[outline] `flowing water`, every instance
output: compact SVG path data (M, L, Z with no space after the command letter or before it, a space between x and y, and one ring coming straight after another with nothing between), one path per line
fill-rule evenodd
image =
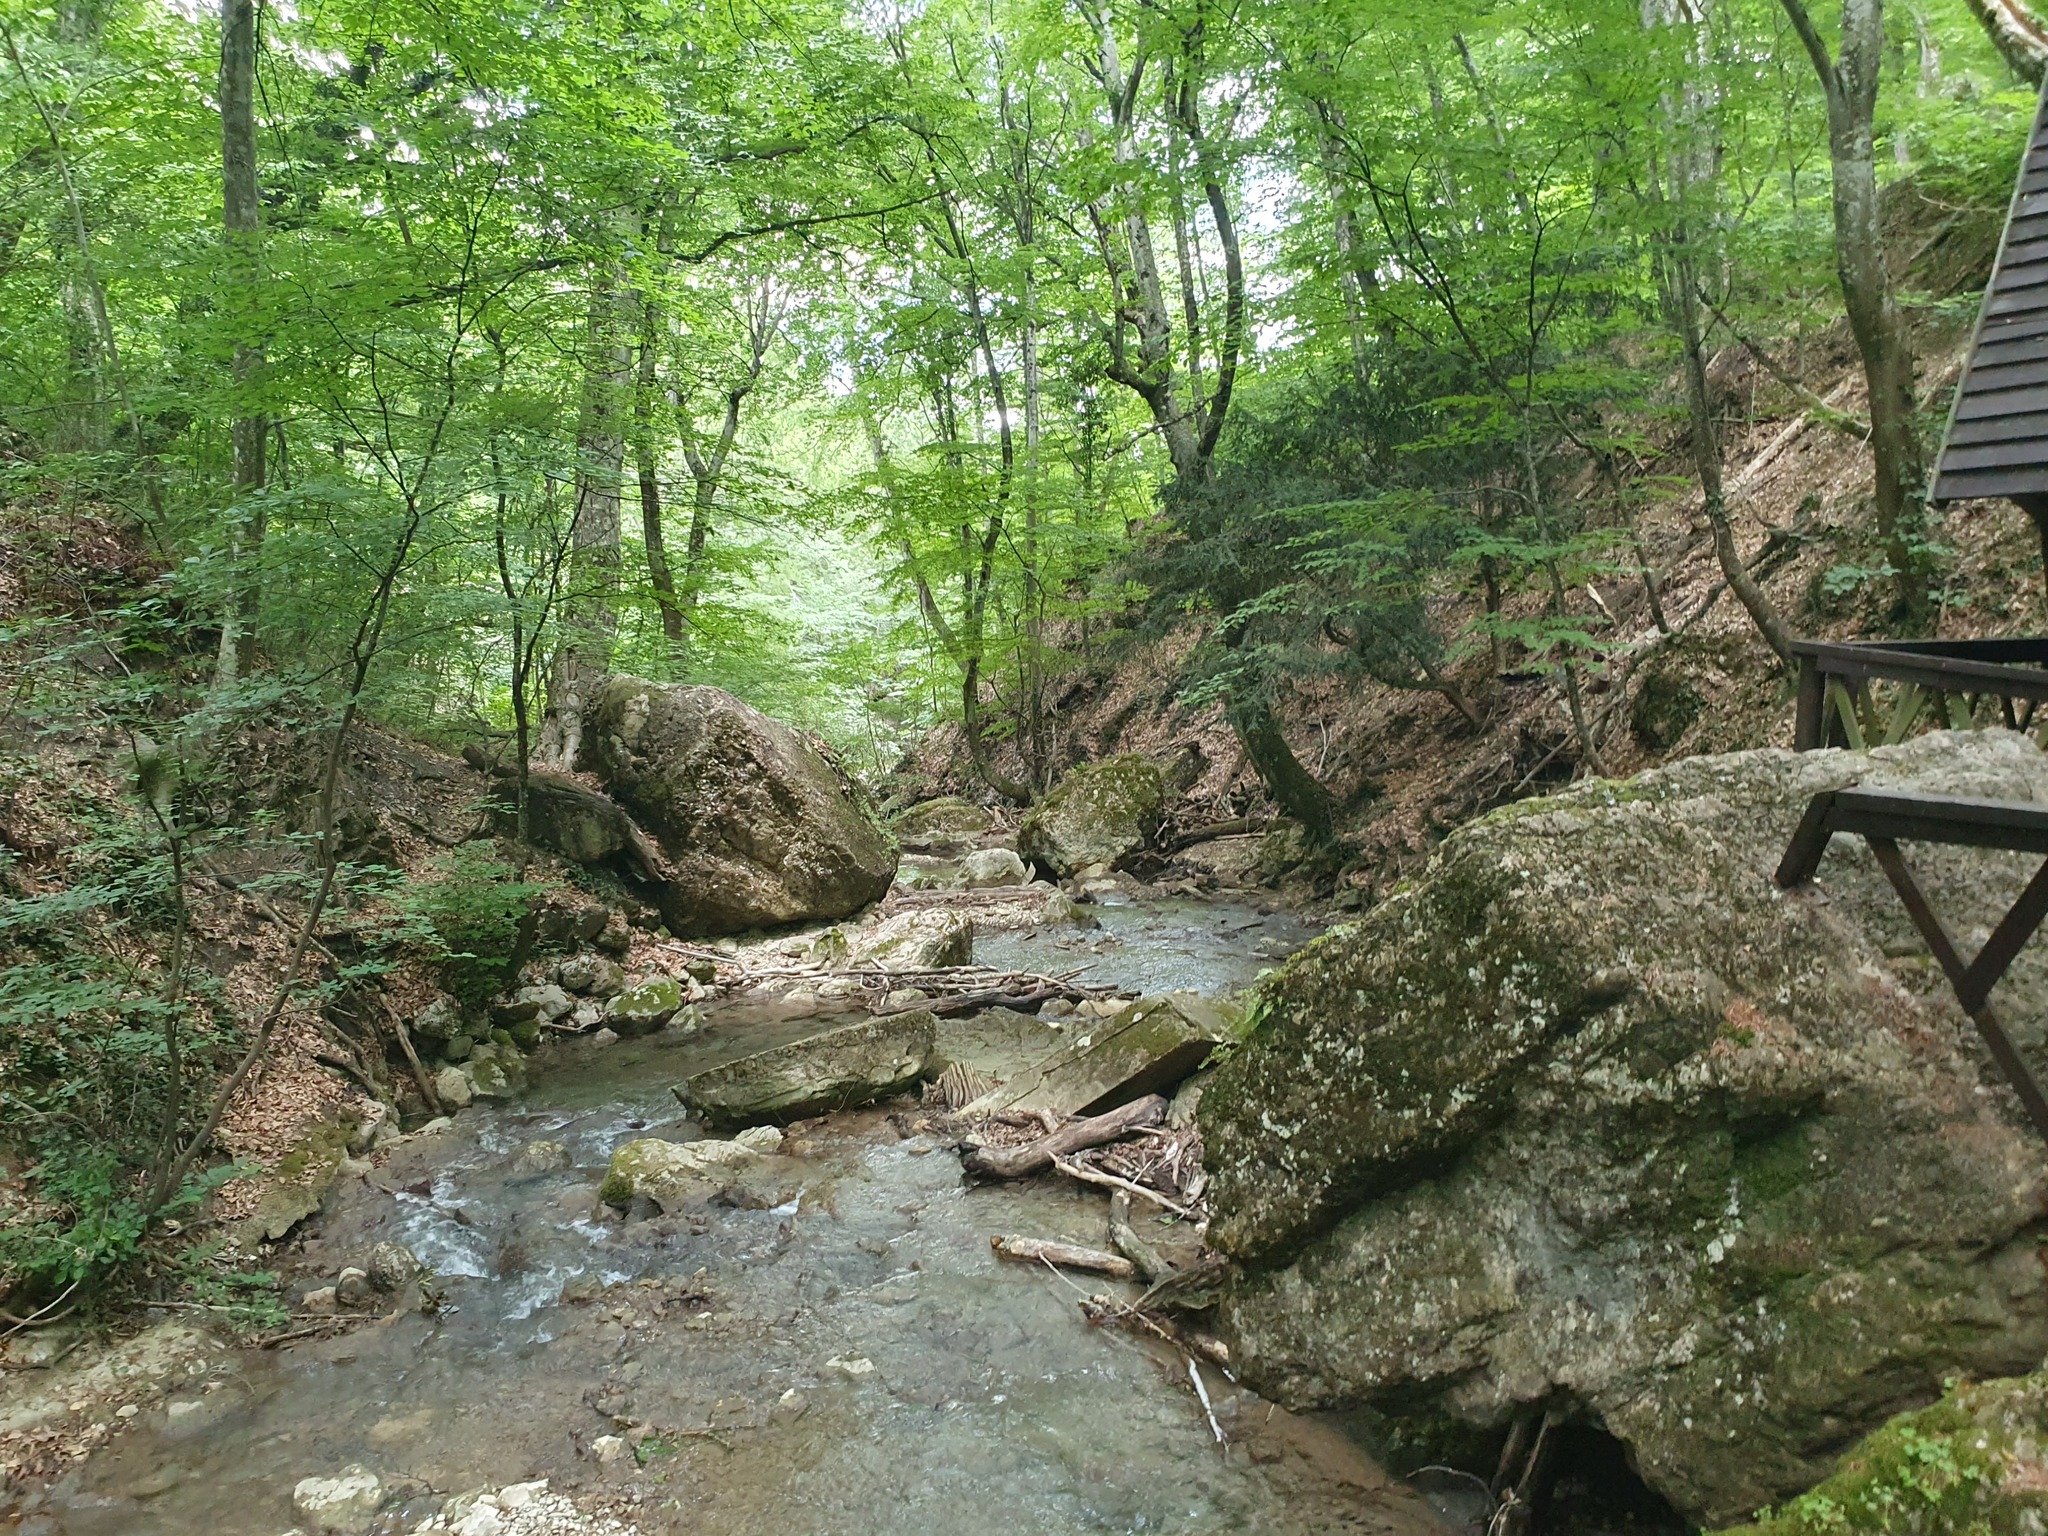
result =
M152 1409L56 1489L40 1520L64 1536L276 1536L292 1527L294 1483L360 1463L397 1491L377 1529L405 1532L448 1494L545 1476L588 1501L625 1501L640 1530L707 1536L993 1536L1017 1533L1427 1531L1430 1512L1328 1425L1275 1410L1203 1364L1198 1389L1187 1357L1157 1341L1089 1324L1075 1303L1104 1284L994 1261L988 1238L1007 1231L1104 1245L1101 1193L1053 1181L969 1188L954 1154L877 1109L811 1124L716 1200L633 1221L599 1210L593 1193L614 1148L634 1136L695 1137L668 1090L686 1071L819 1025L736 1004L715 1011L701 1037L552 1047L517 1106L466 1111L448 1131L400 1145L365 1180L344 1178L303 1258L328 1276L385 1237L402 1239L439 1273L445 1308L271 1351L242 1350L203 1390ZM1238 986L1308 933L1299 923L1236 905L1187 902L1105 909L1102 930L1077 937L989 938L977 958L1144 988ZM1015 1067L1054 1037L1034 1019L999 1014L947 1027L947 1050L992 1069ZM590 1442L624 1424L651 1427L641 1451L599 1466ZM533 1173L518 1154L541 1140L561 1144L567 1165Z

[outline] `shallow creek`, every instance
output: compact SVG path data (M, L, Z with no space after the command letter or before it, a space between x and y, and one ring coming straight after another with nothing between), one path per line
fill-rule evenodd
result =
M360 1463L412 1498L380 1517L379 1532L406 1532L446 1494L540 1477L590 1503L626 1501L640 1530L711 1536L849 1536L902 1533L1430 1531L1431 1513L1328 1424L1276 1410L1202 1366L1215 1428L1179 1352L1086 1322L1075 1302L1106 1284L995 1262L988 1237L1006 1231L1104 1245L1106 1203L1099 1193L1052 1181L968 1188L953 1154L871 1110L799 1128L759 1182L722 1200L630 1222L595 1211L595 1189L614 1147L637 1136L696 1137L668 1090L686 1072L828 1023L734 1003L711 1012L702 1036L550 1048L522 1102L464 1112L447 1132L401 1144L364 1180L344 1179L304 1257L330 1274L383 1238L401 1238L441 1276L446 1308L283 1349L241 1352L227 1377L175 1415L154 1408L65 1482L45 1510L67 1536L275 1536L292 1528L294 1482ZM977 958L1143 988L1239 986L1309 933L1298 922L1238 905L1192 902L1105 908L1102 929L1076 935L990 936ZM998 1072L1042 1051L1051 1031L1019 1015L949 1025L949 1051ZM588 1447L622 1422L654 1428L642 1451L599 1466ZM567 1168L515 1174L520 1149L543 1139L567 1148Z

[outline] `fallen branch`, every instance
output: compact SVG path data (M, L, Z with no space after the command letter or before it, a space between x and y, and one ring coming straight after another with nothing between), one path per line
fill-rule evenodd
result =
M1011 1148L975 1148L963 1162L968 1172L995 1178L1022 1178L1046 1169L1060 1156L1112 1142L1135 1130L1159 1124L1167 1113L1167 1100L1159 1095L1150 1095L1096 1117L1074 1121L1033 1142Z
M1082 1182L1130 1194L1138 1195L1181 1217L1192 1219L1194 1214L1190 1208L1176 1202L1159 1192L1132 1181L1123 1179L1089 1165L1056 1157L1051 1164L1058 1171Z
M1117 1189L1112 1197L1109 1230L1112 1246L1133 1264L1148 1284L1156 1284L1172 1276L1176 1270L1156 1250L1139 1236L1130 1221L1131 1197L1127 1190Z
M1265 830L1270 824L1268 817L1240 817L1198 826L1167 841L1157 852L1170 855L1199 844L1229 836L1249 834Z
M1120 1256L1081 1246L1014 1235L997 1235L990 1238L991 1248L998 1258L1021 1263L1045 1263L1062 1267L1102 1273L1117 1279L1132 1279L1137 1272L1131 1261Z

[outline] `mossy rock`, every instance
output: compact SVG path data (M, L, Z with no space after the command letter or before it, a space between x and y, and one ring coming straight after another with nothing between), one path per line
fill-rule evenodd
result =
M1835 1474L1807 1493L1759 1513L1752 1524L1733 1528L1725 1536L2010 1536L2037 1536L2048 1527L2048 1372L2022 1377L1953 1385L1935 1405L1894 1418L1847 1454Z
M612 999L606 1010L606 1021L618 1034L628 1036L652 1033L666 1026L683 1006L684 998L680 985L673 979L664 977L649 981L620 993Z
M1640 681L1630 705L1630 727L1637 740L1653 751L1667 751L1677 745L1705 709L1707 701L1693 684L1673 668L1661 667L1649 671Z
M1243 1263L1218 1312L1241 1379L1291 1409L1346 1405L1383 1414L1396 1429L1451 1419L1494 1432L1517 1415L1561 1405L1623 1442L1643 1480L1691 1522L1723 1526L1812 1487L1833 1471L1837 1449L1958 1377L1988 1379L2034 1369L2048 1351L2048 1298L2038 1266L2048 1182L2037 1138L1938 974L1910 958L1911 921L1861 841L1838 838L1811 889L1780 890L1772 874L1811 797L1849 785L2048 803L2048 757L2017 732L1939 733L1871 753L1758 751L1685 759L1622 784L1597 781L1501 809L1451 834L1419 877L1297 954L1259 988L1251 1034L1216 1067L1198 1108L1216 1246ZM1916 847L1913 862L1954 932L1989 931L2004 914L2038 860L1989 850ZM2029 1051L2048 1034L2048 945L2031 945L2000 984L2000 1014Z
M1021 857L1064 878L1092 864L1113 864L1148 845L1158 830L1167 795L1166 777L1158 765L1140 753L1127 753L1072 768L1027 814L1020 827L1017 851Z

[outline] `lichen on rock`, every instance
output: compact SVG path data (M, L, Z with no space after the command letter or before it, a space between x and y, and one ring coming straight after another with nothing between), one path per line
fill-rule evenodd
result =
M1017 852L1023 859L1045 866L1062 878L1093 864L1111 864L1146 846L1157 831L1166 800L1166 778L1159 766L1140 753L1123 753L1098 762L1081 764L1068 771L1025 817L1019 831Z
M2022 1371L2048 1349L2048 1303L2038 1279L2048 1161L1861 842L1839 839L1813 888L1781 892L1771 874L1809 796L1856 780L1950 794L2048 800L2048 761L2024 736L1936 735L1872 754L1753 752L1700 760L1499 810L1449 838L1425 872L1373 911L1301 952L1262 989L1250 1038L1217 1068L1198 1109L1215 1203L1211 1239L1248 1263L1223 1312L1245 1378L1291 1407L1362 1403L1401 1418L1499 1426L1533 1405L1566 1401L1626 1442L1644 1479L1692 1519L1726 1523L1820 1481L1842 1443L1938 1393L1945 1376ZM2038 861L1981 850L1914 848L1911 857L1955 930L1980 934L2004 912ZM2048 971L2032 949L2001 986L1999 1004L2025 1047L2040 1041Z

